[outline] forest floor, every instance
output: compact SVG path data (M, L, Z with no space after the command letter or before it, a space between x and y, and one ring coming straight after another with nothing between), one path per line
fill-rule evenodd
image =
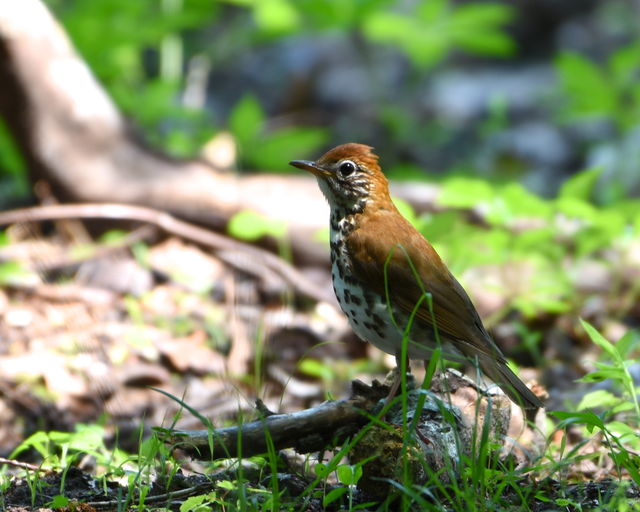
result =
M287 450L280 455L277 472L248 458L246 467L229 461L205 462L170 454L153 442L152 428L205 429L196 412L219 428L258 418L256 398L275 413L300 411L330 398L345 398L351 380L383 380L394 360L355 338L335 304L315 302L295 295L278 276L240 272L204 249L175 238L150 237L133 241L124 233L112 233L99 239L68 237L74 223L61 223L48 235L15 227L6 233L12 241L1 248L0 333L0 448L3 466L2 507L11 511L38 507L77 510L144 508L199 510L198 506L235 508L229 503L265 507L265 495L279 488L278 506L293 510L377 509L376 500L334 474L319 480L316 465L331 458L330 451L309 458ZM540 420L544 441L524 447L539 454L530 469L513 471L512 481L493 497L507 510L605 510L605 504L627 500L631 511L640 504L640 492L629 471L638 460L632 449L623 451L634 463L621 462L620 451L612 450L605 432L556 418ZM571 383L588 372L578 364L595 349L581 341L570 344L572 365L547 360L547 367L521 368L521 378L546 386L552 408L573 407L590 388ZM543 345L558 339L557 328L564 319L536 318ZM456 510L455 499L438 489L428 494L436 510ZM306 272L321 288L330 291L330 277L326 268ZM509 355L510 334L501 340L500 333L507 332L508 317L493 330ZM327 501L327 495L342 486L339 499ZM517 488L527 488L528 503L524 504ZM492 306L478 303L481 312Z

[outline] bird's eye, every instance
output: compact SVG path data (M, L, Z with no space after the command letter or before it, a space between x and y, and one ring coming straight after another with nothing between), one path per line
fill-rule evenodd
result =
M348 176L355 172L356 168L357 168L355 163L351 161L347 160L343 162L342 162L339 167L339 171L342 176Z

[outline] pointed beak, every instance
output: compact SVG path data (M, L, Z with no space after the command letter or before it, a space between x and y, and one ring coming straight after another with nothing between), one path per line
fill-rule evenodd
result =
M322 177L326 177L330 175L329 171L319 166L316 162L303 160L295 160L288 163L295 167L308 171L317 176Z

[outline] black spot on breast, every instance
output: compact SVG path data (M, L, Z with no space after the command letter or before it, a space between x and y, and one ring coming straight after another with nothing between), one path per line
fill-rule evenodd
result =
M364 299L367 304L369 308L373 308L375 300L375 299L372 293L367 293L366 291L363 295Z
M363 325L366 329L370 330L374 330L374 325L370 322L364 322Z
M357 296L353 295L351 295L351 300L356 306L360 306L362 303L361 299Z
M375 325L378 326L383 326L385 322L384 321L378 314L373 314L372 319Z
M344 236L347 237L345 236L349 234L354 230L354 226L350 224L345 226L344 226L342 231Z

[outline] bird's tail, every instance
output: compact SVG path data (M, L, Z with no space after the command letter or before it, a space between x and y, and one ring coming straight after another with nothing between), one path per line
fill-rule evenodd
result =
M543 403L509 368L505 362L485 357L479 357L479 365L483 373L487 376L505 392L510 399L524 410L527 419L531 420L535 417L537 410L543 407Z

